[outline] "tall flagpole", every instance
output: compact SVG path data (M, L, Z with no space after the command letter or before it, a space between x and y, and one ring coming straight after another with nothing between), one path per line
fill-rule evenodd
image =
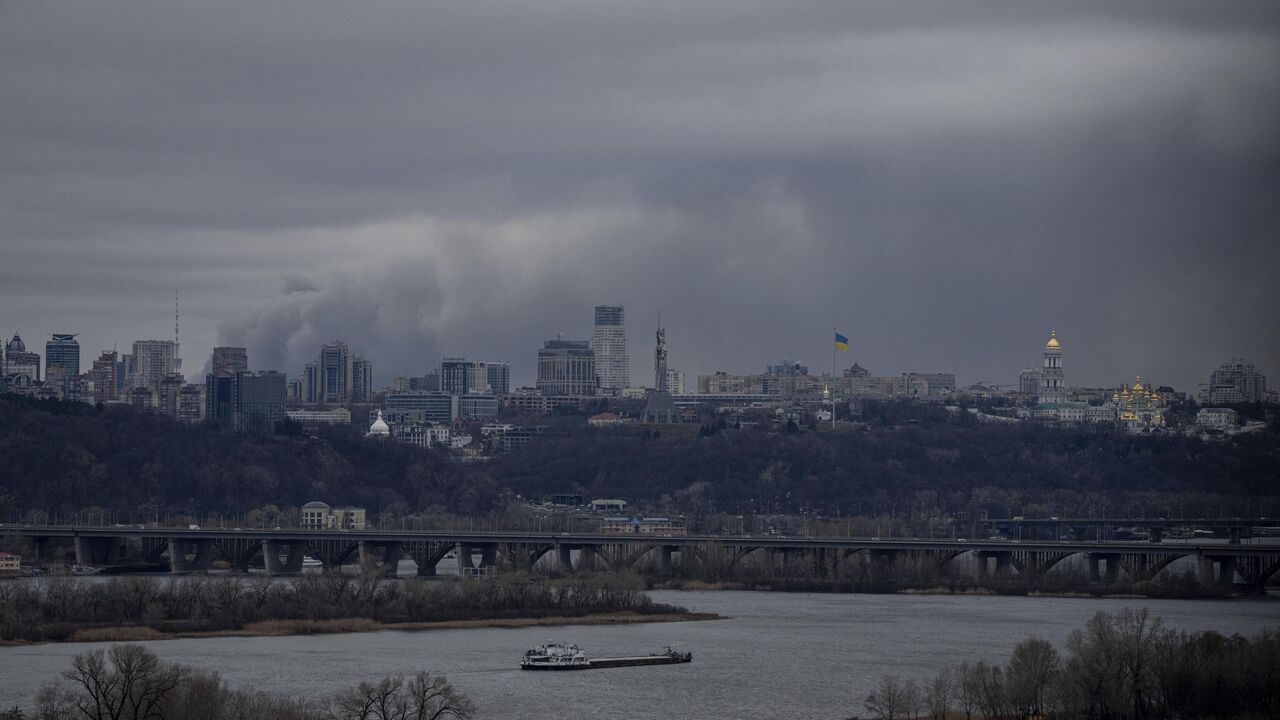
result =
M832 368L829 391L831 404L831 425L833 432L835 429L836 416L835 407L835 391L834 386L836 377L835 373L836 363L836 355L837 351L836 347L835 338L838 329L833 325L832 346Z

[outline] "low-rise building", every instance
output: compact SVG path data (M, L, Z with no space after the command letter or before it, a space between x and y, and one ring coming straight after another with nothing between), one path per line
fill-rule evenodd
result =
M348 507L342 507L334 508L322 502L314 501L302 506L300 514L300 528L306 530L327 530L331 529L352 530L363 530L366 526L366 512L364 508Z
M589 506L592 511L615 513L625 513L627 505L626 500L616 499L595 499L590 502Z
M588 418L588 424L593 427L606 427L621 424L627 422L626 419L612 413L604 412Z
M671 520L665 517L607 517L601 519L600 532L606 534L623 534L669 536L682 536L687 535L687 528L685 523Z
M1229 408L1203 408L1196 414L1196 423L1199 427L1225 431L1235 429L1238 425L1238 414L1236 410Z
M351 424L351 412L346 408L335 408L328 410L287 410L286 415L289 419L304 425L324 425L329 424L338 425Z
M20 574L22 570L21 565L21 557L11 553L0 551L0 574Z

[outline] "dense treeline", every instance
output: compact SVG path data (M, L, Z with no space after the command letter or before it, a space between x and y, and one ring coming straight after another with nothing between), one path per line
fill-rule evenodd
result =
M886 675L864 704L871 717L881 720L962 717L990 720L1035 717L1053 720L1140 720L1144 718L1280 718L1280 634L1268 629L1251 638L1208 632L1186 633L1168 629L1145 609L1125 610L1113 615L1101 611L1068 638L1065 657L1052 643L1034 637L1015 645L1007 664L967 663L945 670L925 684Z
M560 579L511 574L485 580L383 582L374 576L351 577L338 574L304 574L289 579L247 578L240 576L193 576L163 580L143 577L117 578L105 581L61 577L0 583L0 640L48 641L74 639L119 639L110 632L116 627L149 628L160 634L242 629L270 622L360 620L369 623L408 623L464 620L557 617L574 617L607 612L672 613L682 609L653 603L643 591L643 582L636 576L620 574L579 575Z
M909 512L925 515L986 510L994 516L1086 514L1180 516L1280 514L1280 444L1272 430L1221 444L1183 436L1136 437L1086 430L1051 429L1033 424L991 425L935 407L903 403L869 404L866 430L855 432L772 432L758 427L738 430L715 423L695 437L636 429L580 432L543 439L521 455L496 462L486 469L517 493L577 491L587 496L663 500L679 511L796 512L806 508L820 512L869 515Z
M623 497L657 511L681 513L695 519L715 513L750 514L814 512L826 515L939 517L952 513L1005 515L1212 516L1280 516L1280 444L1274 429L1216 443L1183 436L1134 437L1091 430L1051 429L1028 423L1009 426L978 423L970 415L912 403L868 403L862 430L839 432L778 432L762 426L737 429L711 414L702 429L593 428L563 423L521 452L481 465L459 465L442 453L365 439L351 428L330 429L315 436L249 436L134 411L0 395L0 511L73 511L97 506L145 517L150 513L236 513L271 504L287 509L313 499L364 506L374 518L394 507L394 514L429 512L474 515L497 511L508 496L574 492L590 497Z
M71 717L87 720L308 720L316 717L337 720L462 720L472 716L474 706L466 696L455 690L445 677L420 671L411 677L386 677L376 682L362 682L358 686L321 699L297 699L261 691L230 688L216 672L197 670L180 664L164 662L150 650L138 645L115 645L108 649L77 655L59 680L42 687L31 715L32 720L64 720ZM0 713L0 720L25 720L29 715L19 707Z
M390 442L368 442L357 433L332 430L311 437L246 435L210 426L188 426L166 417L122 407L99 407L2 395L0 405L0 509L63 511L94 507L134 511L139 519L172 511L199 517L211 512L240 512L268 504L296 507L317 498L333 504L355 504L371 510L404 502L416 508L467 514L486 512L494 506L498 488L491 478L430 451Z

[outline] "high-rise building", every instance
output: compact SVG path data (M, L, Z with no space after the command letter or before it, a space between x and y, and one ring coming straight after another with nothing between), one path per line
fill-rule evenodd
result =
M1062 403L1065 389L1061 347L1060 343L1056 337L1056 331L1051 331L1051 336L1045 346L1043 364L1041 372L1041 380L1039 398L1040 404L1057 405Z
M212 354L211 373L216 376L232 376L239 372L247 372L249 368L247 360L247 350L243 347L215 347Z
M133 366L129 384L131 388L146 388L158 392L163 378L177 371L175 364L177 344L172 341L150 340L141 340L133 342Z
M245 432L264 433L272 433L276 423L285 418L286 377L283 373L273 371L237 372L235 379L236 426Z
M601 389L615 392L630 385L629 358L625 328L625 315L623 306L599 305L594 308L594 324L591 346Z
M128 395L131 388L130 383L134 373L135 367L133 356L127 353L121 355L117 365L116 376L116 390L117 398L123 400L129 401Z
M370 361L357 355L352 358L351 367L351 393L350 400L354 403L367 403L371 401L373 395L372 372L372 366Z
M447 357L442 360L440 368L440 390L451 395L462 395L470 391L474 372L473 363L462 358L452 357Z
M352 352L341 340L322 346L319 358L314 366L309 363L304 374L304 402L327 404L364 403L372 400L372 363Z
M179 396L178 413L178 418L184 422L195 423L203 421L205 408L204 399L204 386L197 384L188 384L183 386Z
M1200 393L1201 402L1215 405L1263 401L1267 395L1267 387L1265 374L1243 358L1233 358L1212 372L1209 383L1201 386Z
M316 401L321 403L338 404L349 402L351 396L352 354L343 341L337 341L322 346L318 362L318 384Z
M206 383L204 397L205 406L204 419L212 423L232 425L235 421L235 375L220 375L208 374L206 378Z
M597 378L593 353L588 342L558 339L545 341L543 348L539 350L538 357L536 387L545 395L591 396L596 394Z
M684 371L672 368L668 368L666 372L666 391L674 395L681 395L685 393L685 375Z
M470 361L463 358L447 357L442 360L438 380L440 390L455 395L494 393L504 394L510 391L510 372L509 363L502 361Z
M95 402L100 403L114 402L119 396L116 374L118 367L117 353L113 351L109 352L104 351L97 360L93 361L89 376L90 380L93 384L93 398Z
M506 394L510 392L510 366L508 362L504 361L486 361L481 364L485 367L485 371L489 392L496 394Z
M1034 368L1025 368L1019 374L1019 392L1028 396L1034 396L1038 394L1040 390L1042 375L1041 370Z
M51 369L57 369L61 371L61 376L64 383L80 374L80 347L75 334L53 334L51 339L46 342L46 353L45 360L47 377Z
M160 382L159 402L158 408L161 413L175 418L179 417L179 410L181 395L186 383L184 376L180 373L175 372L165 375Z
M307 404L316 404L319 400L319 363L315 361L306 363L301 381L301 387L300 402Z

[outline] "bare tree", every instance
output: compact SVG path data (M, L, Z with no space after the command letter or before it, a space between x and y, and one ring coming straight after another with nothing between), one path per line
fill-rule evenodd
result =
M415 720L440 720L447 718L454 720L465 720L471 717L474 709L470 701L465 697L457 693L444 676L433 676L426 672L420 672L409 681L406 692L411 710L410 719Z
M1060 666L1060 657L1053 645L1047 641L1033 637L1017 644L1012 652L1006 671L1006 681L1010 701L1021 714L1032 716L1045 714L1047 692Z
M163 717L162 710L167 699L187 677L187 671L180 666L162 663L156 655L140 645L125 644L112 646L106 653L100 650L76 656L71 669L61 674L78 689L72 702L81 715L89 720L149 720Z
M363 682L355 688L338 694L330 704L329 715L333 720L440 720L447 718L454 720L465 720L471 717L473 710L471 703L455 691L445 677L420 672L406 683L402 677L388 677L376 682Z
M948 668L939 672L932 682L925 690L925 699L927 707L933 720L944 720L949 709L951 700L956 689L956 672Z
M965 714L966 720L972 720L973 711L978 709L981 690L981 680L978 674L978 668L966 662L961 663L956 674L956 688L961 707Z
M869 694L864 702L865 708L880 720L894 720L905 717L906 706L906 700L903 687L895 676L886 675L882 677L879 686Z

